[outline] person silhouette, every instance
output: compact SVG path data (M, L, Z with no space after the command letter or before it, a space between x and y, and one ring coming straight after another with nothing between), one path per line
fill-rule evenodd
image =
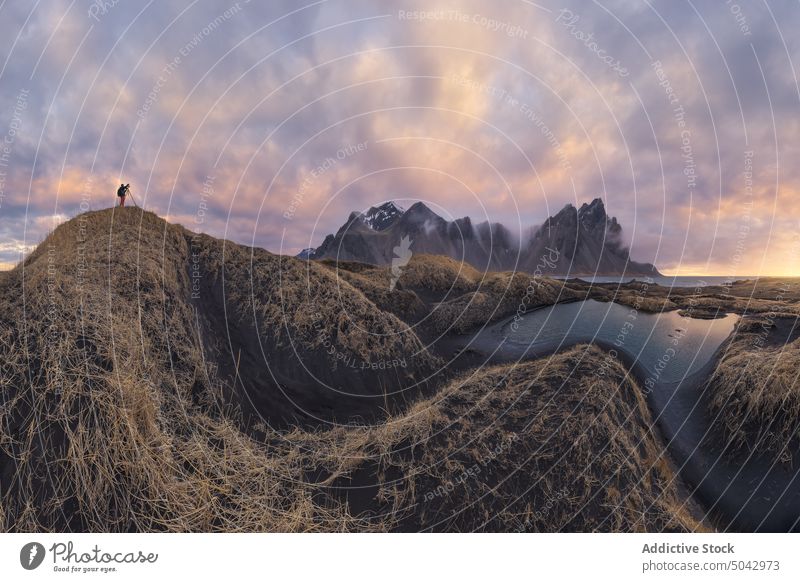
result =
M119 206L124 208L126 196L129 190L130 185L121 184L117 191L117 195L119 199Z

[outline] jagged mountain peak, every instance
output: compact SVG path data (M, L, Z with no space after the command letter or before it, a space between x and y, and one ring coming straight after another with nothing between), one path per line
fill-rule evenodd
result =
M580 212L597 212L605 214L605 207L602 198L598 198L593 199L590 203L583 203L580 208Z
M590 203L584 203L578 211L580 219L585 222L590 221L596 224L600 224L605 225L609 217L607 215L604 203L601 198L596 198Z
M605 231L617 235L621 233L621 228L616 218L607 215L604 203L601 198L596 198L589 203L584 203L578 208L568 203L557 213L546 221L545 226L549 228L571 226L579 223L583 231L594 231L601 232Z
M588 203L584 203L578 208L570 202L566 204L551 218L556 218L562 216L573 216L573 215L605 217L606 213L604 202L601 198L596 198Z
M408 209L407 214L411 216L429 218L442 218L433 211L426 205L422 202L416 202Z
M397 212L401 213L405 211L405 209L394 201L388 201L379 205L370 207L369 212L376 211L380 210L388 212Z
M374 230L381 231L390 227L398 218L404 214L405 210L393 201L389 201L377 206L372 206L361 215L364 223Z

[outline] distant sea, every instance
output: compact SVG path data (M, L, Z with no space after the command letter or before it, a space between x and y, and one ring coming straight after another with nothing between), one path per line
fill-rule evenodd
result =
M696 287L705 286L705 287L729 284L736 281L757 279L757 276L735 276L733 277L725 276L660 276L650 278L656 284L666 287ZM634 280L643 281L647 278L643 276L627 276L623 277L615 276L583 276L571 277L561 276L555 277L561 279L579 279L586 282L593 283L626 283Z

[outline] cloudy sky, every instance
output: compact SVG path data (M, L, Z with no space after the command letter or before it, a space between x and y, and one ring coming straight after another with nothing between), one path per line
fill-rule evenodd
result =
M635 259L654 263L664 272L682 274L800 274L800 91L795 65L800 63L800 4L796 1L729 1L634 0L531 2L526 0L436 1L283 0L257 1L4 0L0 12L0 266L9 267L60 222L85 210L111 206L120 180L130 182L137 202L177 223L218 236L288 254L319 243L354 211L395 198L408 205L421 199L441 215L503 222L516 231L539 223L568 203L579 204L600 196L621 223Z

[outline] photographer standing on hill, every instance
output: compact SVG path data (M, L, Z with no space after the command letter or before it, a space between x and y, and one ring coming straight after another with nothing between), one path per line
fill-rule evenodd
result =
M124 208L126 196L129 190L130 185L121 184L117 191L117 195L119 199L119 206Z

